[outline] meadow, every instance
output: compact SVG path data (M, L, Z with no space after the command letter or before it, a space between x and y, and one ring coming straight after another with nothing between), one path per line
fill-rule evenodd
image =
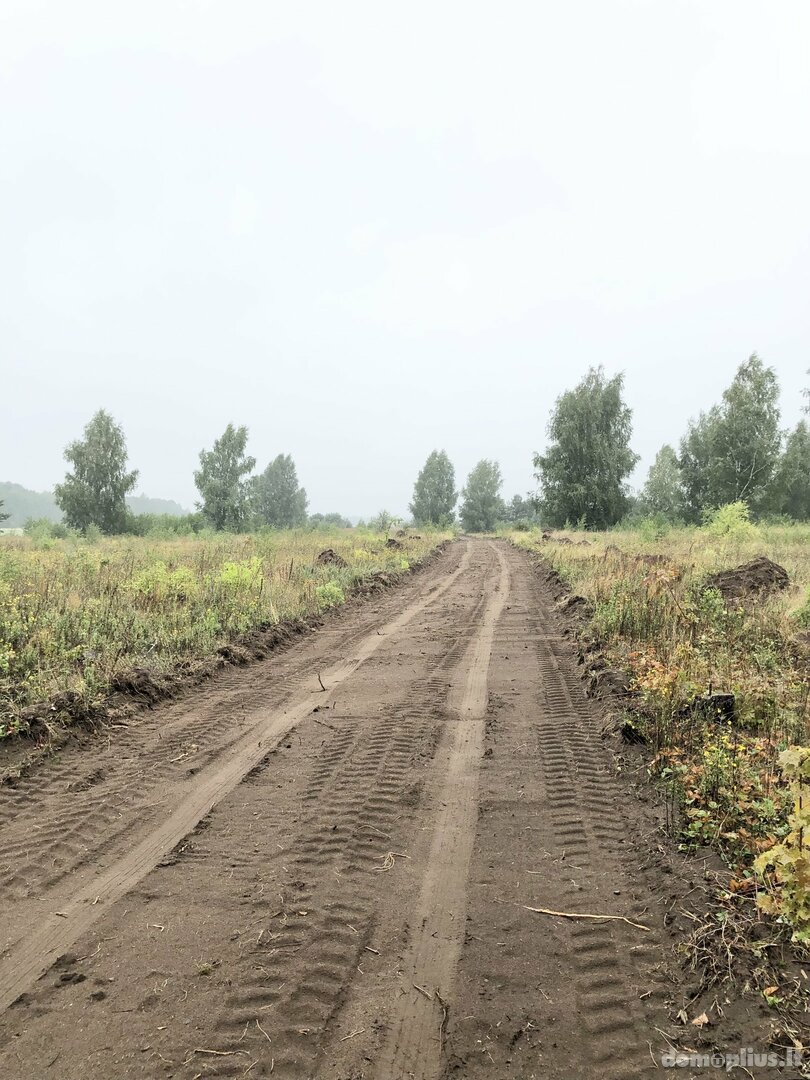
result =
M394 542L374 531L271 531L248 535L216 534L170 538L51 539L20 536L0 536L0 737L25 731L32 707L55 702L49 722L55 725L101 702L118 679L134 668L163 673L214 655L224 646L254 632L316 615L343 603L352 593L378 575L401 575L420 562L439 544L446 534L402 535ZM336 561L318 563L318 555L327 548L335 551Z
M561 532L544 539L539 532L511 532L511 541L550 562L570 591L585 598L588 617L580 633L585 654L602 655L609 666L629 674L631 695L619 724L625 739L646 744L650 753L650 773L667 787L673 824L687 845L718 847L733 870L730 890L753 894L764 882L773 887L772 900L760 898L760 905L786 915L803 940L810 941L810 854L804 838L810 810L810 703L810 525L754 525L740 507L723 509L705 527L671 528L650 522L637 529L599 533ZM787 570L791 584L782 591L727 599L711 586L710 577L764 555ZM800 887L791 901L787 877L795 884L798 875Z

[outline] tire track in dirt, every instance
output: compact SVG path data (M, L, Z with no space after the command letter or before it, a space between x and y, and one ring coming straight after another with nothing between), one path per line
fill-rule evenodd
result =
M253 1041L250 1052L258 1072L287 1080L323 1075L322 1043L368 950L388 881L382 858L392 846L410 850L410 844L398 844L404 813L412 817L421 792L412 785L415 752L429 765L446 716L443 706L449 681L489 600L482 589L470 594L466 619L457 624L444 617L438 655L432 659L427 676L419 670L408 688L402 686L402 667L396 662L396 698L379 719L373 715L380 702L372 680L366 689L354 682L350 706L354 714L359 700L365 700L370 712L335 719L340 726L333 745L322 756L300 798L305 812L288 841L290 851L272 861L283 862L290 891L251 906L271 916L258 947L243 954L232 978L238 989L227 994L213 1026L217 1060L203 1063L193 1056L186 1066L189 1078L203 1068L205 1076L234 1077L241 1075L247 1062L242 1056L246 1031L256 1033L258 1020L268 1035ZM238 831L231 836L237 847L244 842ZM391 658L383 656L379 663L389 667ZM418 652L418 636L409 645ZM487 567L472 567L478 574Z
M86 832L77 806L59 807L48 827L44 846L29 864L41 872L36 884L43 890L36 902L28 899L7 906L6 950L0 963L0 1010L6 1008L110 907L163 859L268 753L281 738L324 701L321 693L311 688L312 676L308 685L296 690L282 708L257 707L257 716L235 740L210 752L214 762L198 771L186 769L186 775L173 783L157 808L153 807L146 833L137 814L111 838L98 836L92 854L111 848L107 867L99 871L91 864L82 872L94 834ZM351 657L323 668L320 675L332 691L354 675L390 637L403 630L426 608L441 598L467 570L472 549L468 543L456 568L437 582L423 580L416 598L385 624L353 643ZM67 822L63 842L73 833L74 857L69 888L59 889L60 873L48 889L51 852ZM134 775L114 791L124 801L126 791L133 791L149 768L149 755L133 756ZM96 805L98 819L105 828L121 816L121 806ZM160 748L161 760L178 745L170 740ZM188 738L188 728L174 733L173 738ZM31 913L36 912L36 928L31 932Z
M596 704L586 698L556 617L525 557L511 550L507 556L513 569L513 599L497 630L491 688L495 705L488 719L486 756L481 777L481 816L471 874L471 920L459 970L459 989L448 1025L448 1057L445 1076L473 1080L491 1076L558 1080L602 1078L626 1080L655 1072L656 1020L660 1027L667 987L660 974L664 964L660 897L652 894L639 875L632 841L637 822L601 737L602 717ZM648 934L624 923L568 920L527 911L524 907L625 916L652 928Z
M284 686L284 708L261 706L272 680L251 688L256 724L283 719L283 738L267 741L213 809L117 904L106 903L102 917L0 1021L0 1071L11 1078L57 1074L64 1080L244 1077L278 1080L492 1080L631 1079L650 1073L667 989L661 976L664 931L641 932L623 923L578 922L527 912L523 905L620 915L661 927L666 899L637 869L649 843L600 737L601 713L584 695L557 617L524 555L496 541L465 544L463 561L450 576L419 589L418 616L397 624L340 684L320 668L330 693L314 694L311 682ZM25 907L30 927L66 906L73 887L93 885L91 862ZM362 640L356 630L350 653L339 660L334 645L301 643L287 669L312 671L311 656L330 657L332 673L357 661ZM217 774L230 767L249 737L245 726L217 763ZM210 766L184 781L183 796L214 772ZM260 666L233 673L234 683L258 678ZM119 865L114 844L97 878Z
M421 890L413 921L413 939L403 967L400 991L391 1020L391 1031L375 1073L382 1080L394 1077L434 1080L441 1072L444 1029L456 965L464 937L467 875L474 842L478 803L478 769L483 750L484 720L487 708L487 681L495 627L509 595L509 570L501 548L496 549L500 574L483 612L480 628L456 674L448 702L451 725L450 746L444 762L446 776Z

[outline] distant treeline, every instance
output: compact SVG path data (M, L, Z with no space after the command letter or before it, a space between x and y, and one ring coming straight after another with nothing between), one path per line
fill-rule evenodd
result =
M0 502L8 518L2 522L4 528L23 528L29 520L42 520L61 524L63 517L62 511L57 505L52 492L40 492L28 489L21 485L7 481L0 483ZM132 515L181 517L189 513L178 503L170 499L153 498L143 495L126 496L126 507Z
M490 532L501 523L524 529L539 525L598 529L652 517L674 523L698 523L722 505L743 504L753 516L810 520L810 428L804 418L790 431L782 430L777 374L754 353L737 371L720 402L690 421L677 450L667 443L659 450L641 493L632 492L627 481L639 459L631 447L633 413L624 400L623 375L608 378L601 367L591 368L578 385L559 396L550 414L546 451L533 455L538 491L503 501L500 464L487 458L476 463L460 493L456 490L454 466L444 450L433 450L416 478L410 510L415 525L445 527L455 524L457 499L460 524L468 532ZM338 513L308 515L308 501L290 454L280 454L256 473L256 459L247 453L248 428L229 424L211 448L201 450L194 480L200 496L195 513L186 513L175 503L131 495L139 473L127 469L128 458L123 430L106 411L100 409L85 427L83 436L64 450L71 468L50 497L9 484L0 485L0 523L27 524L28 530L147 534L155 531L182 534L207 530L242 532L265 528L350 527L351 522ZM398 521L383 510L369 524L383 531ZM810 391L805 390L805 411L810 411ZM61 513L60 525L49 524Z

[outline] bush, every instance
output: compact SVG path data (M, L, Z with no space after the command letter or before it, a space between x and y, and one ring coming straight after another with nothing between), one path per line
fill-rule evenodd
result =
M24 525L24 534L38 541L53 539L65 539L71 535L75 535L69 527L60 522L54 522L47 518L29 518Z
M326 610L344 603L345 601L345 595L343 590L334 580L317 586L315 590L317 602L320 610Z
M756 532L755 526L751 523L749 506L743 501L737 501L706 512L704 522L704 530L710 535L715 537L733 540L744 540L753 536Z
M134 576L130 584L131 591L140 597L161 604L168 602L185 602L197 596L200 589L200 581L190 568L182 566L170 571L165 562L158 561Z
M235 590L242 589L250 590L257 587L261 588L263 577L262 559L256 555L249 559L239 562L226 562L223 566L220 576L220 582L227 587Z

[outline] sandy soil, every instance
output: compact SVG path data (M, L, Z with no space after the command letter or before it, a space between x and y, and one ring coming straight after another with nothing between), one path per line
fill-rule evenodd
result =
M138 1077L365 1078L624 1078L656 1073L665 1042L657 1032L680 1006L674 930L666 928L675 856L600 736L601 714L584 693L560 623L525 555L500 542L462 540L401 587L359 603L277 657L225 673L173 704L163 705L81 748L65 749L1 796L2 928L0 932L0 1076L88 1080ZM614 920L571 919L530 909L620 916Z

